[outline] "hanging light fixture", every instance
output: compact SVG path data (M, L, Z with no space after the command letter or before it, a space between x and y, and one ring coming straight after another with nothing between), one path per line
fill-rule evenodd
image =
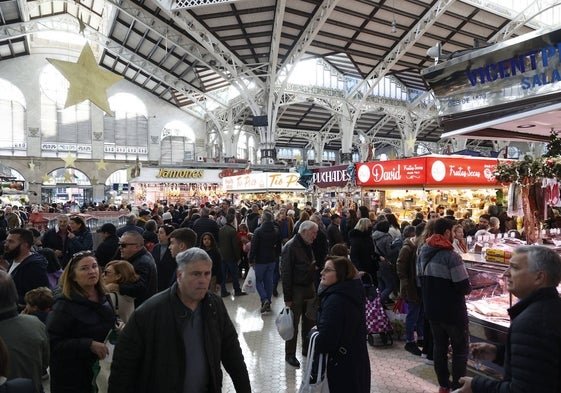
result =
M397 24L395 16L395 0L392 3L392 16L391 29L391 33L393 34L397 33Z

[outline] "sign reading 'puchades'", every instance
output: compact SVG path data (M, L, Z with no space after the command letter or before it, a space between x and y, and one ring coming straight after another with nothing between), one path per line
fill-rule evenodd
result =
M426 177L425 169L426 163L426 158L413 158L409 159L371 162L356 164L357 185L381 187L420 186L424 184Z
M299 175L296 173L252 173L246 175L226 177L222 179L223 183L223 190L229 192L243 191L258 192L265 192L269 190L305 191L304 187L298 184Z
M312 183L316 186L320 188L335 187L342 187L346 186L350 178L347 172L347 165L342 165L340 166L336 166L312 169L313 176Z
M469 158L456 156L447 157L435 156L429 156L418 158L364 163L356 165L357 179L357 185L371 186L379 188L394 187L455 187L459 186L490 187L496 186L498 183L493 174L498 161L494 159Z

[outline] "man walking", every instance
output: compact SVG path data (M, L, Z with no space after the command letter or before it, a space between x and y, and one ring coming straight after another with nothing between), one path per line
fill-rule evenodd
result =
M271 300L273 293L273 277L277 260L280 254L281 246L281 237L278 228L276 228L273 222L273 216L270 212L266 211L262 213L262 224L256 229L251 241L250 260L250 265L254 267L256 276L256 288L261 299L261 313L271 312Z
M188 392L222 392L222 365L231 378L237 393L250 393L251 389L248 372L235 328L222 301L208 290L211 277L212 261L206 252L198 248L190 248L189 250L179 253L176 258L178 264L176 281L171 288L159 293L134 312L120 336L116 346L109 381L109 393Z
M226 278L229 272L232 282L235 296L241 296L247 294L241 290L238 273L239 273L238 265L241 260L241 249L237 235L237 231L233 225L235 219L235 215L230 213L226 215L226 224L219 230L218 239L218 245L222 259L222 267L223 279L221 285L221 293L223 298L230 295L226 288Z
M465 384L459 391L463 393L512 392L561 392L561 300L556 288L561 281L561 257L554 251L546 247L533 245L517 247L505 275L508 291L520 300L508 310L511 319L506 348L499 348L487 343L476 343L471 345L471 353L475 359L504 363L504 377L502 381L479 376L473 378L465 377L459 380Z
M434 367L440 387L439 393L445 393L460 386L459 378L466 376L469 339L468 320L465 296L471 292L467 271L460 255L454 251L452 243L453 236L452 231L455 222L445 218L436 219L434 230L434 235L428 238L420 250L418 262L418 273L421 277L421 283L422 299L425 306L425 315L429 319L433 335L434 347ZM452 381L449 380L450 374L448 367L448 348L450 344L452 348Z
M300 367L300 363L296 357L296 350L300 318L302 318L302 356L307 356L309 340L308 334L315 322L306 315L311 302L316 296L314 283L316 266L314 254L311 246L318 232L318 225L311 221L304 221L300 226L297 234L285 244L282 250L281 264L282 282L285 305L293 310L293 317L294 335L292 339L285 342L285 359L288 364L296 368Z

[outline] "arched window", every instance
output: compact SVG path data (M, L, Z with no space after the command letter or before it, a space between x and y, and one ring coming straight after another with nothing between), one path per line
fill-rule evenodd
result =
M2 93L0 100L0 124L2 124L2 132L0 132L0 154L5 155L26 156L25 121L26 103L22 92L14 85L10 82L0 78L0 90Z
M146 160L148 157L148 141L149 135L147 109L142 101L137 97L132 94L126 93L118 93L108 98L111 110L115 113L113 117L107 114L104 117L104 158L109 159L135 159Z
M193 161L197 159L195 156L195 134L187 125L179 121L174 121L167 124L162 131L161 138L161 142L160 165L179 165L184 163L184 161Z
M64 109L68 91L69 83L58 70L49 64L42 69L39 79L41 94L41 144L42 156L49 157L65 155L69 152L75 152L80 158L91 158L92 128L90 115L91 105L88 100Z

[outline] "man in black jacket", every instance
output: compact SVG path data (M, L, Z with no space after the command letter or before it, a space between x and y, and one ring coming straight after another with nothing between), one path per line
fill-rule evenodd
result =
M251 389L248 372L235 328L221 299L207 290L211 279L212 261L206 252L198 248L192 248L177 255L177 282L170 288L156 295L133 313L120 336L114 354L109 381L109 393L179 392L183 391L217 393L222 392L222 377L221 364L230 376L237 393L250 393Z
M30 290L44 286L50 288L47 273L47 260L40 254L30 252L34 242L33 234L29 230L22 228L15 228L10 231L4 245L4 258L10 262L10 267L8 271L15 283L18 294L18 305L21 310L25 305L24 296Z
M192 228L195 232L197 236L197 247L199 247L203 234L207 232L211 233L215 239L219 238L218 236L220 227L214 219L210 218L210 211L208 207L203 207L200 211L201 217L197 219L194 223Z
M107 263L115 259L116 254L119 246L119 239L116 235L116 226L110 223L106 223L97 231L102 238L101 242L97 247L95 251L95 256L98 263L100 267L104 267Z
M256 276L256 288L261 299L261 313L271 312L271 300L273 293L273 279L276 263L280 254L281 246L281 238L279 230L274 226L272 213L265 211L262 216L262 224L256 229L251 241L250 260L250 265L254 267Z
M302 316L302 349L303 355L307 355L309 340L309 332L315 323L306 314L311 301L316 296L314 283L315 279L316 263L313 251L311 246L318 232L318 225L311 221L304 221L300 226L297 234L285 244L282 250L281 263L282 281L285 305L293 311L293 319L294 335L292 339L285 342L285 359L287 363L296 368L300 367L300 363L295 355L298 335L298 326Z
M508 291L520 300L508 310L511 319L506 348L498 348L488 343L476 343L469 346L474 359L499 362L503 361L505 373L502 381L479 376L473 378L465 377L459 380L464 383L459 391L464 393L511 392L561 392L561 301L556 287L561 281L561 257L554 251L546 247L533 245L517 247L505 275Z

